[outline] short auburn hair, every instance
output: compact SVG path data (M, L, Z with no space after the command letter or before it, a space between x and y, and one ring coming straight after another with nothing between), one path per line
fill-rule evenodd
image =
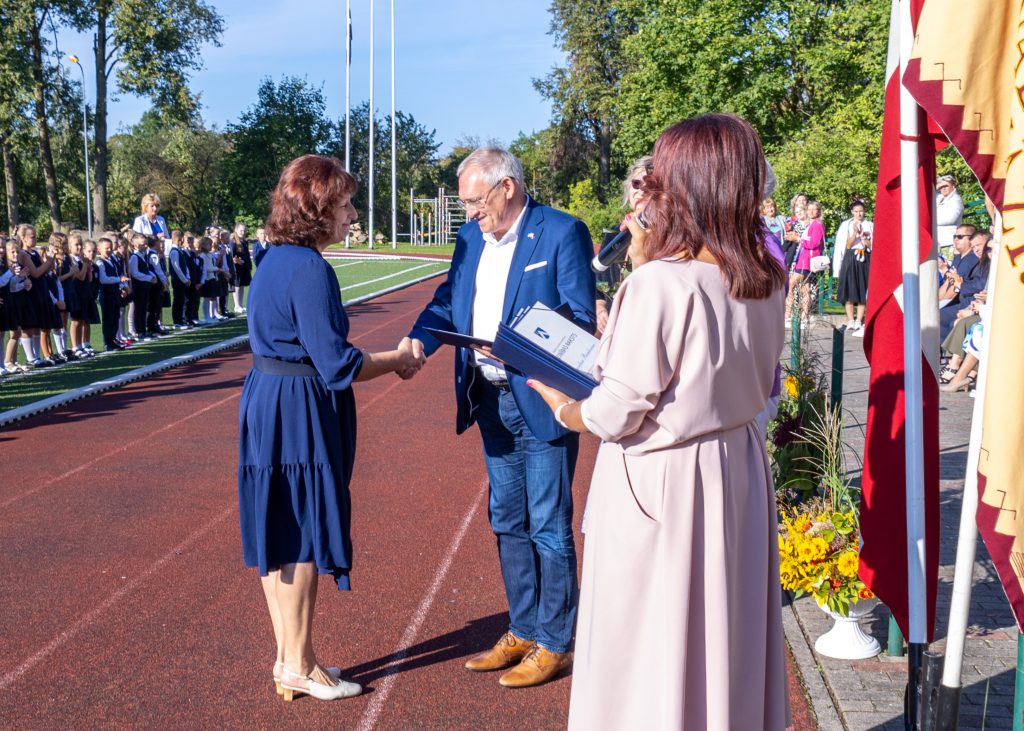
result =
M785 284L786 273L766 248L760 211L766 164L758 134L748 122L736 116L727 114L709 114L681 121L666 130L655 143L652 170L644 179L643 187L648 201L643 213L651 229L644 242L645 253L649 261L680 255L685 259L694 259L705 247L716 260L732 297L738 299L764 299Z
M295 159L284 168L277 185L270 196L270 212L265 224L266 234L272 244L292 244L315 248L329 241L336 228L337 218L342 212L341 203L344 198L354 196L358 184L337 158L310 154Z

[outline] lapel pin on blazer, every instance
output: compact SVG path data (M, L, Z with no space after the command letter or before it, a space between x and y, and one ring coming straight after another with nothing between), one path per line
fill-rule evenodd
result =
M531 232L527 234L527 238L532 240L533 239L535 238L535 234L532 232Z

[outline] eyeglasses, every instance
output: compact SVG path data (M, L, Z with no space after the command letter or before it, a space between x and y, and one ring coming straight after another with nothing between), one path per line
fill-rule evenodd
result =
M643 180L644 179L640 178L630 180L631 189L636 190L641 190L643 185Z
M972 235L966 234L962 235L958 234L956 234L952 237L955 239L970 239Z
M459 205L464 209L470 209L479 210L486 206L488 200L492 192L500 185L504 182L505 178L502 178L492 186L483 197L467 200L461 199L457 199Z

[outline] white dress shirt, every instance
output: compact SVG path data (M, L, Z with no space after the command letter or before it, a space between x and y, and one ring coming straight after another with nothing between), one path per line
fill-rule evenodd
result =
M499 240L491 233L482 233L484 245L476 275L473 305L472 336L493 341L501 321L505 294L512 260L528 201L528 196L522 209L509 229ZM491 381L508 380L503 364L474 351L474 360L484 377Z

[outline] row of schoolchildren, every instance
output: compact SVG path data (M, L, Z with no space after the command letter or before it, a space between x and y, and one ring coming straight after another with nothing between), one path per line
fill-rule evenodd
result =
M101 323L106 351L121 350L137 340L146 340L168 333L161 321L161 308L170 304L176 330L225 319L229 280L234 282L236 311L240 309L248 279L249 252L242 235L238 241L215 245L212 239L174 231L169 242L170 256L164 257L163 238L128 230L124 236L110 231L95 242L85 241L80 233L52 234L46 247L37 247L34 227L22 224L11 239L4 241L4 254L0 268L0 342L6 330L9 334L0 375L95 356L90 343L90 326ZM24 348L26 365L17 364L17 346Z

